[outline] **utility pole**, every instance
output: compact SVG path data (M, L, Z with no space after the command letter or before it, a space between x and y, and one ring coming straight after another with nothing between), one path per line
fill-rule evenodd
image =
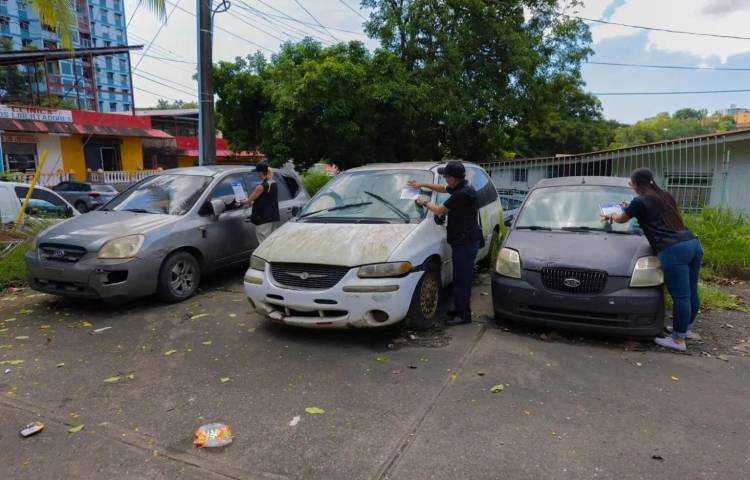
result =
M198 77L199 93L198 97L199 109L199 165L208 165L216 163L214 107L213 65L212 58L213 0L197 0L197 8L198 46L197 50L198 62Z

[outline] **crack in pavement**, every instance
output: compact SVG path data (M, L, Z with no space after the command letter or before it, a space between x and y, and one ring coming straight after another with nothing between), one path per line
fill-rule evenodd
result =
M287 476L265 472L250 472L225 465L221 463L207 458L199 459L186 453L179 453L169 452L167 447L146 444L155 437L132 432L128 438L112 434L107 427L101 426L93 435L153 454L157 457L195 468L223 478L234 480L290 480ZM49 411L45 408L19 399L11 401L7 398L0 397L0 405L15 409L29 414L41 416L45 421L56 423L67 428L74 426L74 424ZM108 422L109 427L117 428L116 424Z
M372 478L375 480L388 480L412 444L422 426L435 407L438 402L453 380L449 377L434 396L425 406L421 413L412 425L401 438L397 445L386 461L382 463L376 474ZM460 375L464 366L475 350L477 345L484 335L487 329L486 325L482 324L475 337L468 346L466 351L459 360L454 372L456 375Z

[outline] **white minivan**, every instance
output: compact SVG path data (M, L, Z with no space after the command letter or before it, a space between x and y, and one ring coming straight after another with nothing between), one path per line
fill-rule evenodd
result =
M255 251L244 279L245 291L254 310L275 322L302 327L331 328L380 327L407 319L409 326L418 330L436 324L443 286L452 282L451 250L446 240L446 220L415 204L413 195L405 188L410 179L428 183L445 183L437 171L444 163L402 163L397 164L376 164L350 170L338 175L319 191L292 221L285 224L265 240ZM502 207L491 179L483 169L471 163L465 163L467 179L477 192L480 204L480 221L485 241L477 256L477 262L490 258L497 242L503 217ZM441 204L449 195L422 190L421 194Z

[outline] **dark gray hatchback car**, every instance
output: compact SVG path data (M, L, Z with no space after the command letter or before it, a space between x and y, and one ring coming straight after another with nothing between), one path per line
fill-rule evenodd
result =
M493 302L496 318L522 324L533 324L563 329L639 336L656 335L663 329L664 319L663 276L659 262L634 219L623 225L602 222L602 207L631 200L634 194L626 179L606 177L566 177L540 181L529 194L512 224L496 262L492 277Z

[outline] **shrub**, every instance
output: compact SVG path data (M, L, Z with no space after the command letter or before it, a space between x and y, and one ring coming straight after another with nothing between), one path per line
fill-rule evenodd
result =
M24 257L31 245L31 241L26 241L16 246L9 252L0 259L0 290L13 286L18 286L23 285L26 281L26 266Z
M750 268L750 219L743 213L717 207L708 207L696 214L688 214L684 217L687 225L701 240L705 252L704 263L708 275L715 274L715 275L732 276Z
M320 171L310 170L302 176L303 182L306 189L311 196L315 195L322 187L328 183L332 177Z

